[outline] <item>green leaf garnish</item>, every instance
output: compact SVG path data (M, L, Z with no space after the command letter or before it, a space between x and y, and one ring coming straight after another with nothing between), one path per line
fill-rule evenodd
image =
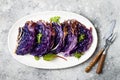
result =
M84 53L80 53L76 52L75 51L74 56L79 59L83 54Z
M37 43L40 43L41 42L42 34L40 33L38 34L37 35Z
M83 41L85 38L85 34L81 34L79 37L79 42Z
M41 58L38 56L34 56L35 60L39 61L38 60Z
M50 22L60 23L59 18L60 20L60 16L55 16L50 18Z
M53 60L58 56L55 54L50 53L43 56L43 58L44 60L49 61Z

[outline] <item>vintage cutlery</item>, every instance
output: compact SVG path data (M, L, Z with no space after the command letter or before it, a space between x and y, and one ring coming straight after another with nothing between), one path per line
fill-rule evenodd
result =
M107 52L107 51L110 46L114 41L116 38L116 33L115 33L111 34L111 36L107 39L106 40L106 44L103 52L100 58L97 68L96 73L100 74L102 71L103 66Z

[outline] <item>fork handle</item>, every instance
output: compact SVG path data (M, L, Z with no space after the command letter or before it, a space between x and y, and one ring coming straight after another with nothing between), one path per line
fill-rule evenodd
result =
M105 49L101 49L95 56L86 68L85 67L85 72L89 72L92 68L97 62L101 55L104 50Z
M102 55L98 64L97 68L96 73L99 74L103 71L102 70L106 56L106 54L102 54Z

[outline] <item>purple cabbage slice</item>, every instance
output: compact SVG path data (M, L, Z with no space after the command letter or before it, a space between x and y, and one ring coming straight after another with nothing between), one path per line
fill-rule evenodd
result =
M82 24L80 24L78 25L79 29L79 37L82 33L83 34L85 35L85 39L82 41L78 42L78 44L77 47L78 45L77 51L80 52L84 52L88 50L91 45L92 41L93 41L92 32L92 28L88 29Z
M37 25L36 23L32 21L28 21L28 23L27 21L22 29L20 26L19 31L18 40L18 44L17 48L15 52L16 52L16 54L20 55L24 55L30 53L32 49L35 42L35 36L36 34L35 29Z
M65 41L67 34L68 36L68 28L67 21L63 22L65 23L61 23L62 30L63 32L63 44L62 42L63 47L62 47L61 51L64 51L64 47L66 42L66 39Z
M37 56L42 56L47 53L50 47L49 48L50 44L51 33L48 26L49 25L44 24L46 23L44 22L40 20L40 21L37 22L38 26L37 28L36 26L36 30L37 34L42 34L42 37L40 43L36 43L38 42L36 41L33 51L31 53L32 55Z
M52 26L55 30L55 36L54 40L55 38L54 45L52 51L52 52L59 53L61 51L63 40L63 34L62 27L57 23L52 23Z
M52 23L48 23L47 21L46 25L47 24L50 30L51 35L51 39L50 42L51 40L50 45L50 49L51 51L54 46L55 39L55 35L56 35L54 27L52 27Z
M92 33L92 28L88 29L82 24L79 22L78 26L77 24L78 28L78 32L77 30L78 36L78 42L74 49L70 52L72 53L76 53L74 52L82 53L86 51L90 48L91 45L93 40ZM79 40L79 37L81 37L81 35L84 35L84 39L83 40Z
M63 23L65 26L62 27L65 28L63 27L67 27L68 31L67 30L67 35L65 34L64 33L65 37L65 41L64 39L65 43L64 41L64 46L62 51L65 56L70 56L71 55L70 51L71 52L77 44L77 31L76 33L77 29L77 25L76 20L68 20Z

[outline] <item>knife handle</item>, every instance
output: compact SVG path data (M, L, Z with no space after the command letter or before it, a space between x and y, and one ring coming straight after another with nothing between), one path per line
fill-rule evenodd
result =
M105 49L101 49L94 57L87 67L85 68L85 72L89 72L92 68L97 62L101 55L104 50Z
M98 64L97 68L96 73L99 74L103 71L102 70L106 56L106 54L102 54L102 55Z

